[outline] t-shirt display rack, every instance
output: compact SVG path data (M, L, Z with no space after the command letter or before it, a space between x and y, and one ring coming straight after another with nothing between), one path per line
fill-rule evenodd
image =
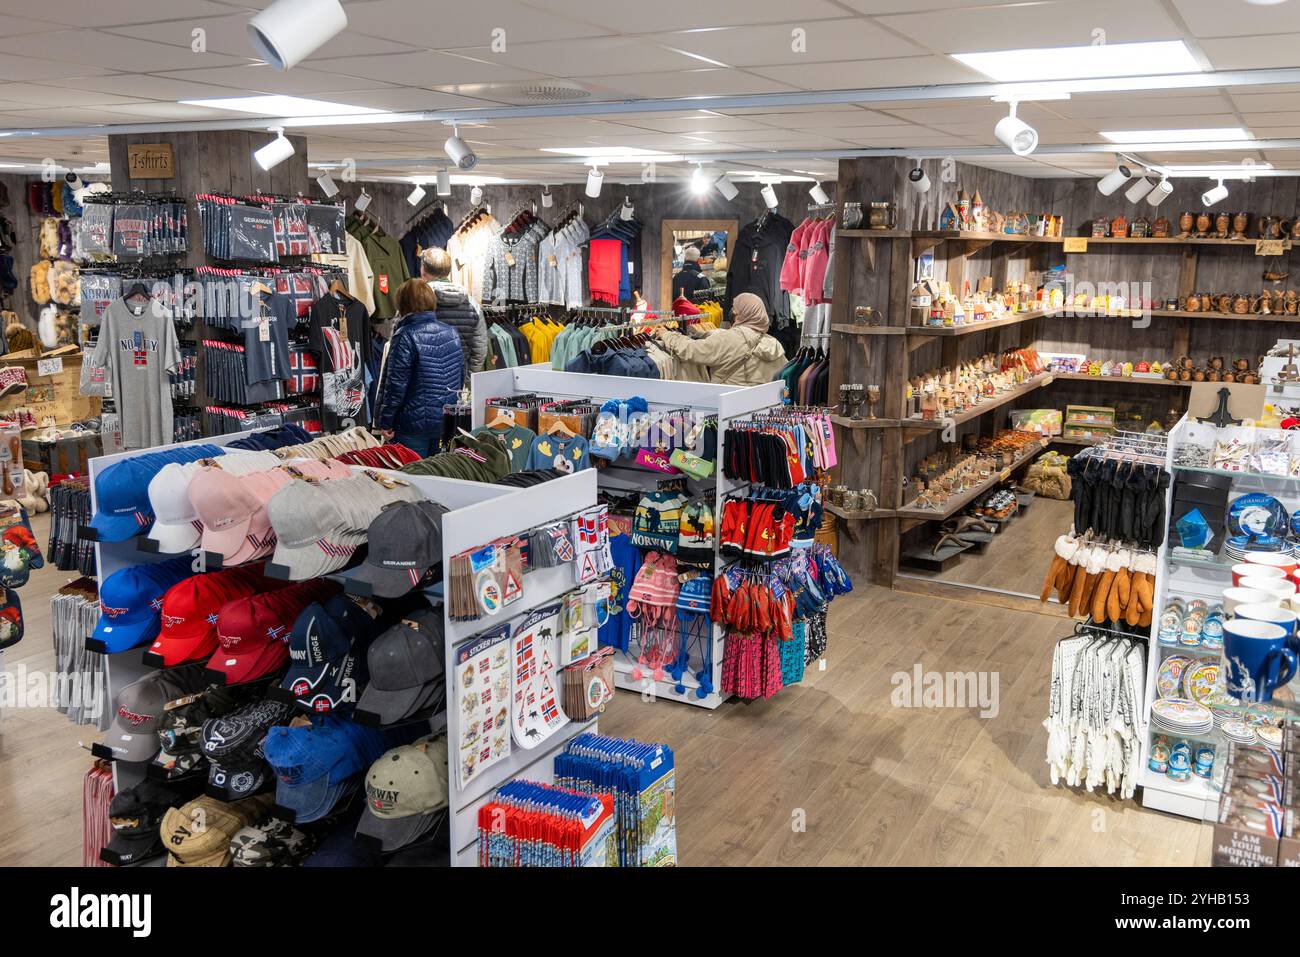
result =
M484 426L484 401L491 397L533 392L559 399L590 398L594 403L640 396L646 400L651 412L687 408L695 412L718 417L717 454L714 474L705 480L686 479L695 499L712 486L715 523L720 521L723 502L729 493L747 486L723 477L719 463L723 463L727 422L782 405L783 382L773 382L751 387L561 372L544 363L477 373L472 378L473 426ZM731 695L721 692L724 643L724 629L713 623L712 692L702 698L697 697L698 682L688 672L681 677L686 693L677 692L674 681L631 677L636 663L621 653L615 655L615 687L713 710ZM617 462L602 470L589 469L576 474L597 473L602 489L652 491L657 481L670 476ZM715 536L713 573L716 578L733 561L720 554Z
M566 519L597 504L597 476L589 469L523 490L450 478L372 470L407 482L449 510L442 519L442 568L450 568L452 557L497 539L526 533L541 524ZM597 718L570 721L533 749L512 748L510 755L485 769L463 790L459 787L454 744L450 749L448 765L449 827L452 866L476 866L478 849L478 811L505 781L521 776L540 783L554 783L554 758L577 734L597 730ZM450 694L457 645L503 623L519 619L535 609L555 602L577 587L571 564L529 570L524 578L523 597L496 616L472 621L451 621L439 582L425 590L431 602L442 606L445 638L445 670ZM109 575L127 566L173 559L177 556L142 550L136 537L119 543L95 542L101 584ZM107 656L108 698L114 701L120 689L153 670L141 660L146 648L138 647ZM157 448L106 455L89 460L93 510L96 506L94 488L98 475L115 462L161 450ZM115 790L119 792L143 779L146 765L112 761ZM430 718L431 731L446 730L449 743L459 741L459 709L452 707ZM162 448L204 443L224 446L248 433L212 437ZM98 757L112 758L109 750L97 744L91 750ZM328 576L347 585L349 574L346 569Z

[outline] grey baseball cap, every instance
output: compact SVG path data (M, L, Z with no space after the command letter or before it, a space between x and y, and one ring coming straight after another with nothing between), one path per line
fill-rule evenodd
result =
M382 724L391 724L425 709L445 692L443 623L441 614L432 610L423 610L409 615L376 638L368 650L369 681L357 705L357 710L375 714Z
M353 530L349 519L340 508L336 498L325 490L333 481L319 483L297 480L278 490L268 503L267 512L278 540L271 562L288 567L291 579L302 580L320 576L343 567L350 561L355 550L366 541L364 531Z
M373 594L385 598L396 598L409 592L442 557L442 517L448 510L438 503L424 500L417 502L399 502L387 504L370 525L368 532L369 547L367 557L354 571L354 577L371 585Z
M150 673L123 688L116 696L112 720L103 743L113 752L114 759L129 762L148 762L159 752L161 744L158 734L167 704L203 690L207 684L202 664L194 664Z
M437 824L442 810L448 807L448 790L447 743L445 735L431 735L389 751L372 764L365 779L366 806L356 832L379 839L383 853L390 852L416 841Z

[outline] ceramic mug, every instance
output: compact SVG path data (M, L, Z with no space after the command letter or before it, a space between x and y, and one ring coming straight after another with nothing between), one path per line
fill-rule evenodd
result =
M1273 552L1263 552L1246 555L1245 563L1280 568L1290 575L1300 566L1294 556Z
M1268 623L1281 627L1289 639L1294 636L1300 615L1288 608L1265 604L1256 605L1248 604L1242 604L1237 607L1235 614L1237 620L1250 620Z
M1266 592L1276 598L1279 604L1287 603L1297 596L1298 589L1295 582L1288 579L1280 579L1258 578L1249 576L1243 578L1239 587Z
M1296 673L1297 653L1287 646L1287 635L1285 629L1272 623L1242 618L1225 622L1224 659L1227 665L1227 689L1229 694L1244 701L1270 701L1275 690L1289 682Z
M1223 594L1224 610L1229 615L1234 615L1237 606L1252 604L1264 604L1276 607L1280 606L1280 602L1274 594L1256 589L1241 587L1234 587L1225 590Z
M1288 577L1285 569L1279 567L1246 562L1242 562L1231 566L1233 586L1238 588L1241 584L1240 579L1245 577L1258 578L1273 578L1282 579Z

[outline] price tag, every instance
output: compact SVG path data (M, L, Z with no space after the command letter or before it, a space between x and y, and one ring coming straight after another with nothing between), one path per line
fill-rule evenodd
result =
M1063 240L1063 252L1068 253L1083 253L1087 252L1088 246L1088 239L1085 237L1065 237Z
M628 272L631 276L635 271L635 263L628 261Z
M1011 468L1004 468L1000 474L999 479L1001 481L1006 481L1010 478L1011 474Z
M558 265L558 261L556 255L552 254L547 256L547 261L549 266L554 267Z
M268 318L263 318L258 321L258 339L262 342L270 342L270 324Z
M54 357L47 359L42 359L37 361L36 375L41 376L57 375L62 372L63 367L62 357Z
M1275 256L1280 255L1288 249L1289 245L1286 240L1278 239L1270 239L1268 240L1257 240L1255 247L1255 255L1260 256Z
M508 267L513 267L515 264L515 258L511 252L507 252L505 255L505 261Z

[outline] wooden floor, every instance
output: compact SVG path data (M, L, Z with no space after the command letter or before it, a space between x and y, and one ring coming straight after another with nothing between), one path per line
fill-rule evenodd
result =
M671 744L677 757L678 852L685 865L964 865L987 864L1107 865L1209 865L1211 828L1101 796L1076 793L1047 784L1044 728L1052 643L1062 630L1061 621L1038 615L863 587L833 604L826 668L764 703L729 702L713 712L665 701L650 703L621 691L599 723L604 732ZM0 720L0 866L80 865L81 779L91 757L76 744L99 738L92 728L77 728L52 709L5 712ZM913 710L892 707L890 675L919 663L928 671L993 671L999 675L1000 713L987 721L971 710ZM20 592L27 618L27 638L3 654L6 669L51 667L48 597L74 574L47 569L37 572ZM37 539L46 542L46 521L36 517Z
M1073 502L1036 497L1030 506L1010 521L996 535L983 554L965 553L946 572L934 573L908 568L903 572L908 576L957 584L976 585L1037 597L1058 536L1070 527L1073 511Z

